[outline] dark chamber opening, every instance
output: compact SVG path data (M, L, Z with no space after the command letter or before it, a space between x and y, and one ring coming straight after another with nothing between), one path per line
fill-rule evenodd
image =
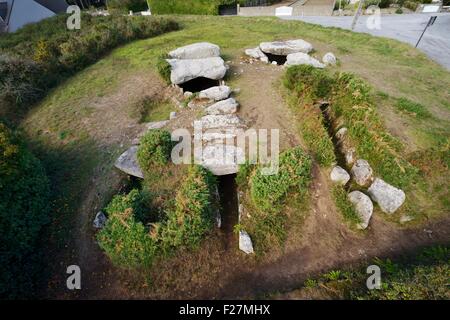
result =
M276 61L278 65L283 65L285 64L287 60L287 56L285 55L276 55L268 53L265 53L267 56L270 62Z
M184 91L184 92L188 91L194 93L216 86L220 84L218 80L213 80L208 78L200 77L199 77L186 82L185 83L180 85L180 86Z
M226 234L228 239L227 244L232 243L233 237L234 232L233 231L234 226L238 223L238 217L239 213L238 206L238 202L237 187L235 179L237 174L232 174L230 175L218 176L218 189L220 198L222 225L221 230Z

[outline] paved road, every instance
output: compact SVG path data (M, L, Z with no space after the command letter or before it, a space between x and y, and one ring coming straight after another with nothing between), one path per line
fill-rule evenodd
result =
M434 25L428 28L418 47L421 50L432 59L450 70L450 13L442 13L438 14L415 14L393 15L381 15L381 30L372 30L368 29L366 24L368 16L364 16L359 19L355 31L367 33L377 36L381 36L396 39L410 44L414 47L431 15L438 15L437 19ZM307 16L303 17L286 17L283 19L289 19L300 20L325 26L339 27L345 29L350 29L351 24L353 17L347 16L340 17L338 16L327 17L321 16Z

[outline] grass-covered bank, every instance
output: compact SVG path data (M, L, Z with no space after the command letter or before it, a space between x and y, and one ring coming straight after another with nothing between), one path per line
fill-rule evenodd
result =
M440 174L448 175L449 169L449 159L450 151L447 136L426 146L427 154L435 156L424 159L425 153L416 152L410 153L402 142L391 134L384 125L381 114L377 111L374 92L369 84L353 74L338 72L334 74L324 70L318 70L308 66L297 66L288 69L284 79L284 87L290 92L287 98L294 111L299 114L300 120L299 128L305 142L320 164L326 167L336 163L336 159L340 158L339 165L351 170L351 165L347 165L344 157L347 152L354 152L355 159L364 159L369 161L375 175L400 188L404 189L407 194L407 202L396 216L397 218L404 214L414 219L422 220L444 212L449 212L450 208L444 194L448 195L448 184L431 194L427 191L441 184ZM426 108L405 98L396 98L393 107L401 111L414 110L417 121L428 121L437 122ZM333 193L338 207L345 218L354 224L356 216L343 196L341 188L335 188ZM335 134L344 127L348 131L340 141L334 141ZM428 206L432 202L437 210L429 211ZM426 162L428 172L439 173L426 175L424 166ZM350 190L359 189L357 185L351 184Z

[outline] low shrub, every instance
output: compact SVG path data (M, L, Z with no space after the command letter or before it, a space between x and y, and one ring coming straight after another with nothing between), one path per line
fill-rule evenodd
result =
M66 15L59 15L42 21L38 23L28 25L13 33L7 34L0 38L0 101L0 105L5 106L25 107L42 97L48 90L67 77L93 63L113 48L134 40L156 36L179 28L178 22L167 18L138 16L132 17L117 15L94 17L88 14L82 14L83 29L70 31L66 27Z
M148 267L155 259L158 247L156 242L149 234L148 230L141 222L137 222L132 208L127 208L122 212L118 211L114 211L109 215L107 224L99 233L97 237L100 246L105 252L114 264L126 268Z
M168 254L180 248L195 248L208 231L214 226L214 214L217 209L214 196L214 191L216 187L216 181L213 175L197 165L189 168L188 174L176 194L173 207L167 205L165 214L162 218L158 213L159 208L152 209L151 196L145 191L132 190L129 194L114 197L105 210L109 216L106 226L98 233L98 239L101 247L114 263L123 267L130 268L149 267L157 258Z
M311 159L299 146L284 152L280 155L279 168L278 173L273 175L263 175L260 167L250 179L250 188L252 199L260 209L269 211L273 210L281 204L288 193L292 191L299 193L305 193L311 178L311 169L312 163Z
M38 246L38 242L43 226L49 222L49 211L50 185L44 169L39 160L28 151L19 136L0 122L0 297L5 298L28 297L33 295L38 278L42 271L41 259L42 253Z
M414 1L405 1L403 5L404 7L413 11L416 11L419 5L419 3Z
M108 10L109 11L113 12L128 13L131 9L131 11L136 12L144 11L148 10L147 1L145 0L107 0L106 2Z
M143 171L148 173L152 171L155 167L166 165L169 161L171 156L172 146L171 136L169 132L164 130L151 130L145 135L144 135L140 142L140 145L138 149L137 156L140 165Z
M167 83L165 84L170 84L171 82L171 68L170 64L166 61L167 57L164 55L162 55L162 56L158 58L157 64L157 68L158 72L163 80Z
M210 172L199 166L192 166L189 170L187 178L181 185L175 199L175 209L167 212L167 221L162 225L160 234L162 245L166 252L176 248L182 247L191 248L197 246L203 237L213 226L215 215L213 194L216 186L216 179Z

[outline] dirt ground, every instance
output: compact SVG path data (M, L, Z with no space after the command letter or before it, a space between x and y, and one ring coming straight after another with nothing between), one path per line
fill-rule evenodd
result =
M373 217L369 229L364 233L351 231L336 210L330 194L331 188L326 170L314 166L311 204L301 230L293 230L288 236L286 247L262 257L246 256L238 250L237 237L218 230L206 239L198 250L191 252L179 252L173 257L164 261L157 262L150 272L133 273L113 267L97 245L91 223L94 215L104 204L106 200L127 182L110 164L100 166L96 169L89 186L84 186L86 195L77 215L73 256L83 271L82 289L77 295L64 290L65 280L57 277L51 281L58 283L50 295L51 298L68 299L72 298L91 299L175 298L213 299L250 298L259 297L276 292L288 291L296 288L311 275L361 262L374 257L394 256L426 245L449 242L450 236L450 218L439 221L432 221L420 227L404 228L387 221L377 213ZM230 85L241 90L236 97L241 106L238 114L253 128L280 129L281 149L303 143L297 133L295 122L302 119L296 119L284 102L277 87L283 71L282 67L258 63L248 64L237 60L232 63ZM98 128L97 136L99 144L120 144L125 149L144 128L134 119L130 118L128 111L123 109L136 96L148 95L157 97L164 87L157 77L137 78L126 79L119 92L92 102L95 111L86 125ZM184 110L170 127L189 125L195 117L190 111ZM137 81L141 82L141 86L132 85Z

